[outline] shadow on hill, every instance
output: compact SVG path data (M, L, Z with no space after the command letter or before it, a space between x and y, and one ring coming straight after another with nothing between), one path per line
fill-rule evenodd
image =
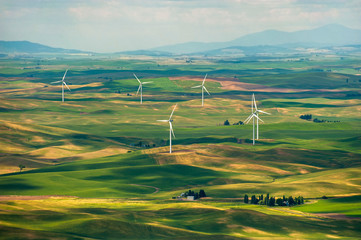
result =
M361 136L356 137L350 138L349 138L341 140L340 141L340 142L344 142L349 144L350 146L355 147L360 147L361 145Z
M226 142L237 143L238 139L233 137L221 138L205 137L201 137L203 138L192 138L180 139L176 139L172 140L174 144L184 145L200 143L224 143Z
M175 165L142 166L126 167L113 169L110 174L88 177L84 180L101 181L117 181L140 184L146 184L152 186L160 187L162 190L169 189L173 189L179 187L199 185L206 185L210 182L216 179L225 179L218 184L224 184L227 180L226 178L232 175L232 174L203 168L185 165L173 164ZM233 180L228 179L228 182Z
M344 151L338 150L309 150L287 149L282 149L276 148L274 149L267 150L260 152L255 152L253 158L254 160L271 161L293 163L305 164L307 165L329 169L329 168L334 169L340 168L357 167L361 165L361 154L352 153Z
M10 178L12 179L6 179L6 183L0 183L0 191L10 191L8 190L15 191L20 191L19 193L19 194L23 193L21 191L32 190L41 189L41 187L29 184L25 179Z
M338 105L320 104L303 103L299 102L280 102L266 101L262 101L261 106L264 107L268 108L275 107L279 107L284 108L293 107L312 108L327 108L342 107L346 107L342 105Z

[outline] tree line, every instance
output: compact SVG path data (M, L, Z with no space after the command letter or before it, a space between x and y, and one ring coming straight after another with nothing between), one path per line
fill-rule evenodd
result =
M283 194L283 198L278 198L271 196L268 193L264 198L263 194L256 197L256 195L252 195L250 201L249 200L249 196L245 193L244 199L244 203L257 204L259 205L276 206L276 204L279 206L288 206L299 205L304 204L304 197L300 196L293 198L292 196L286 197Z
M193 190L189 190L183 193L181 193L179 197L183 198L181 197L187 198L189 196L194 196L194 200L205 197L207 197L205 192L202 188L199 192L194 192ZM176 198L174 197L173 197L174 199Z
M315 118L312 120L313 116L312 118L312 114L303 114L305 115L300 115L300 117L298 118L303 119L309 121L313 120L312 121L316 123L332 122L341 122L337 120L335 121L324 120L316 118Z
M225 120L223 124L225 126L227 126L231 125L229 121L227 120ZM245 124L241 121L240 121L233 123L233 125L241 125Z

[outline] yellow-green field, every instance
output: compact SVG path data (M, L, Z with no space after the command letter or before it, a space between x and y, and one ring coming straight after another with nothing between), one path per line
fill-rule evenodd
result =
M342 65L344 69L358 69L361 64L359 58L340 62L334 60L317 62L318 71L305 67L305 63L279 61L276 69L274 62L257 62L241 64L198 61L190 65L167 59L155 60L110 60L94 59L42 60L26 59L1 59L0 78L0 231L4 239L139 239L188 239L192 237L205 239L358 239L361 232L361 175L360 75L322 72L332 66ZM270 207L242 203L244 196L267 194L278 198L284 196L304 196L306 204L295 207ZM246 119L250 113L251 93L255 93L258 107L272 115L259 115L265 122L260 125L260 139L252 146L252 125L232 125ZM171 200L189 189L197 191L204 189L208 197L194 202ZM169 126L155 120L166 119L177 102L173 124L176 137L173 141L173 153L169 154ZM65 91L65 102L61 104L61 86L49 84L62 78L64 68L72 63L66 79L71 91ZM208 76L206 86L212 95L205 94L205 106L201 107L200 90L190 88L199 84L207 69ZM138 87L133 72L144 81L154 81L143 88L143 105L135 94ZM319 123L300 119L305 113L325 122ZM230 122L231 126L224 126L225 119Z

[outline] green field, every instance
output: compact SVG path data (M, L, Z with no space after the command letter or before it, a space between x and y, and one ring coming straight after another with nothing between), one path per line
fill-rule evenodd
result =
M307 61L278 61L220 62L216 60L198 60L189 65L178 59L80 59L0 58L0 234L5 239L140 239L187 239L194 237L201 239L357 239L361 234L361 135L360 114L361 106L360 75L356 74L361 65L361 59L351 57L341 61L336 58ZM268 194L276 197L289 196L304 196L306 204L295 207L269 207L242 203L244 195ZM260 124L260 139L252 146L252 125L232 125L245 119L251 114L251 93L255 93L258 107L272 115L259 115L265 123ZM190 189L204 189L209 198L193 202L179 201L171 199ZM177 102L173 124L176 137L173 141L173 153L169 154L169 124L156 121L168 117ZM66 67L70 67L66 80L72 92L65 91L65 102L61 104L61 86L49 83L60 80ZM212 95L205 94L205 107L201 107L200 89L191 89L200 83L208 72L207 88ZM133 72L143 81L154 81L143 86L143 105L136 94L138 85ZM319 123L300 119L304 113L325 122ZM331 67L340 71L327 72ZM227 119L231 126L223 125ZM20 173L19 165L25 166Z

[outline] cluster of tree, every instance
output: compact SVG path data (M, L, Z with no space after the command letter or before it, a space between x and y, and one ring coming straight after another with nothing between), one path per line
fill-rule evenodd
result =
M223 125L225 126L229 126L230 124L231 123L227 120L226 119ZM245 124L241 121L239 121L235 123L232 124L235 125L241 125Z
M312 114L304 114L303 116L302 114L299 118L310 121L312 120ZM341 122L339 121L334 121L322 120L315 118L314 117L313 122L317 123L332 122Z
M140 141L138 143L134 144L130 144L130 146L134 146L147 148L156 147L156 144L152 144L144 143Z
M341 121L336 121L322 120L315 118L313 121L313 122L318 123L331 122L339 122Z
M279 206L288 206L299 205L304 204L304 200L302 196L299 196L294 198L291 196L290 195L287 199L284 195L282 198L270 197L268 193L265 198L263 195L264 194L260 195L259 194L258 198L254 195L251 196L250 204L255 204L271 206L276 206L276 204ZM244 199L244 203L249 203L249 198L247 194L245 194Z
M194 196L194 200L195 199L206 197L206 194L204 190L202 188L199 192L195 192L191 190L189 190L189 191L182 194L180 195L185 197L190 196Z
M304 114L306 115L302 115L298 118L302 119L307 120L309 121L312 120L312 114Z

